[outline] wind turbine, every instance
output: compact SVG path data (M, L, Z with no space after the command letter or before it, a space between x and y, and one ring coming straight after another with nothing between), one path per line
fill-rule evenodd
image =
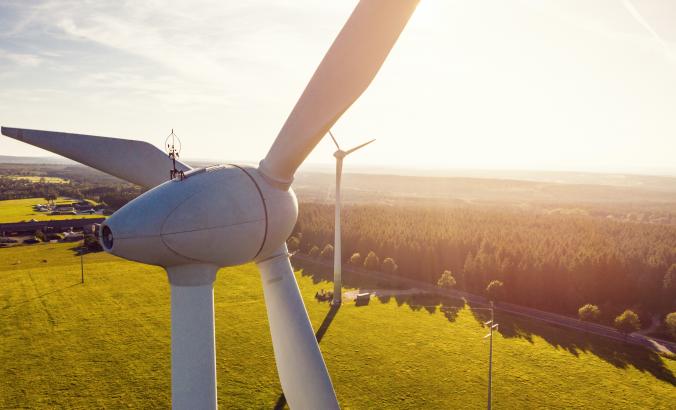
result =
M333 154L336 159L336 183L335 206L334 249L334 291L332 304L336 306L342 304L342 293L341 238L341 197L340 192L343 160L346 156L367 145L375 141L375 138L369 141L346 151L341 149L337 141L329 129L329 134L337 149Z
M216 383L213 284L219 268L254 261L260 270L277 371L287 401L292 408L321 409L338 408L336 396L296 282L285 243L292 231L298 212L296 196L290 187L295 171L330 128L370 84L416 7L418 0L362 0L356 7L320 64L265 157L257 167L232 164L195 169L177 160L174 168L185 176L167 181L167 171L174 167L166 154L146 142L86 135L2 127L2 134L53 152L125 180L151 189L123 207L102 224L100 241L106 251L126 259L163 267L167 271L171 292L171 337L172 407L179 409L216 409Z

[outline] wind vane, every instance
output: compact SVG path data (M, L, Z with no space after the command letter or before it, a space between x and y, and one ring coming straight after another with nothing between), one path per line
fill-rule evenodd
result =
M177 135L175 134L173 128L170 135L166 137L165 143L167 151L169 157L172 161L172 167L173 167L170 171L170 181L177 177L181 180L185 179L184 171L176 169L176 160L179 156L181 148L181 143Z

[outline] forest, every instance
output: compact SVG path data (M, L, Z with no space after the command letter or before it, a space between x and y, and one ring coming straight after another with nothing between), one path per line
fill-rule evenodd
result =
M506 301L549 311L576 316L580 307L592 303L600 308L600 321L607 322L629 307L648 319L652 315L668 313L676 308L676 226L617 221L572 214L536 214L497 207L450 207L435 205L360 205L345 206L342 215L343 259L347 264L354 253L359 253L362 260L372 250L381 260L392 258L397 266L393 273L392 265L380 269L398 275L436 284L444 271L449 270L454 278L458 289L480 294L485 292L488 284L495 279L504 283L502 298ZM300 204L300 214L292 239L307 254L315 246L321 249L333 243L334 209L332 205L306 202Z

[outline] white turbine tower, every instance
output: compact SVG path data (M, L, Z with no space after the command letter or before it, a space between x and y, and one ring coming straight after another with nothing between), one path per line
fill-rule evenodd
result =
M341 149L337 141L329 129L329 134L337 148L333 155L336 159L336 182L335 205L334 248L334 291L332 304L336 306L342 304L342 256L341 251L342 247L341 232L341 185L343 161L346 156L367 145L375 141L375 138L369 141L346 151Z
M125 180L151 189L121 208L101 225L101 241L105 251L127 259L160 266L167 270L171 291L171 336L172 406L178 409L216 409L216 379L213 285L218 268L254 261L260 269L269 324L278 374L287 401L293 409L338 409L336 396L296 282L285 245L297 218L297 199L290 188L295 171L330 128L370 84L417 5L418 0L363 0L357 6L323 59L259 167L226 165L194 169L176 160L176 170L185 172L185 177L166 181L172 162L161 150L145 142L95 136L3 127L2 134L48 150Z

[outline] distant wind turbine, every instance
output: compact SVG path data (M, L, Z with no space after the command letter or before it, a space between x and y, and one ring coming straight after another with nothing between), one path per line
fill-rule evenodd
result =
M340 305L342 301L341 243L341 219L340 215L341 211L341 198L340 193L342 170L343 160L346 156L363 147L375 141L375 138L369 141L346 151L341 149L337 141L329 129L329 134L338 150L333 154L336 159L336 184L335 207L335 219L334 262L334 292L332 305Z

